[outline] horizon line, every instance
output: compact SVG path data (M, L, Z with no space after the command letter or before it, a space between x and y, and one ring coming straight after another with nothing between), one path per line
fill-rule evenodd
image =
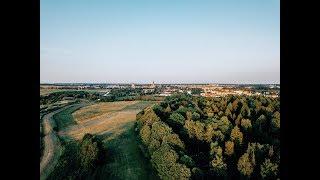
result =
M43 82L39 84L42 85L50 84L48 85L65 84L153 84L151 81L151 83L144 83L126 82L127 83L115 82L106 83L100 82L57 82L51 83L47 82ZM201 84L199 85L208 84L216 84L225 85L223 84L232 85L269 85L273 84L280 85L280 83L210 83L206 82L200 83L176 83L178 82L172 83L157 83L155 82L154 84L185 84L187 85L192 84Z

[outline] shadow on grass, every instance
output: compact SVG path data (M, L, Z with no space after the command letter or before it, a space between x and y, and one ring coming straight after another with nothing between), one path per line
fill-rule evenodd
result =
M120 128L122 132L115 136L110 131L99 136L104 139L105 139L104 144L105 148L107 149L106 162L102 167L97 168L95 175L95 179L135 179L139 180L144 179L159 179L153 170L150 163L148 159L146 159L140 149L138 144L136 135L134 131L134 121L125 125Z

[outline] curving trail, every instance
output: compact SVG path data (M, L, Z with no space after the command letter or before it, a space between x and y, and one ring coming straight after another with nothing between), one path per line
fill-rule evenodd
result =
M50 113L46 114L43 118L43 128L45 137L44 138L44 146L43 155L40 162L40 179L46 179L50 173L51 173L59 159L61 152L62 148L58 138L57 134L53 129L54 126L55 128L55 123L53 119L53 116L58 113L64 110L73 106L80 105L78 104L72 104L74 105L69 105Z
M59 141L59 136L64 137L66 136L79 141L84 135L86 133L97 134L102 135L104 144L110 151L108 163L104 164L95 171L95 176L99 179L154 179L155 175L152 174L149 163L144 157L136 141L134 130L134 125L137 113L147 106L154 104L156 102L149 102L132 101L128 102L113 102L92 104L88 103L84 103L70 105L48 114L43 117L43 130L45 135L44 140L44 149L42 158L40 164L40 179L46 179L54 169L57 164L62 153L63 148ZM76 125L71 125L57 132L52 129L56 126L53 117L56 113L58 113L72 106L87 106L74 112L73 115Z

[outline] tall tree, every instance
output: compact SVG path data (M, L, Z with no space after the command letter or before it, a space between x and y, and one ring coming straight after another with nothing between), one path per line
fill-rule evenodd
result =
M243 135L238 126L236 126L232 129L231 133L231 137L230 135L232 141L236 143L237 145L241 145L243 140Z

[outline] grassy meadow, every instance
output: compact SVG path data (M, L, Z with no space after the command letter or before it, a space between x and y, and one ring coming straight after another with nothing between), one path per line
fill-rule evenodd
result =
M156 103L155 101L120 101L118 102L102 102L83 107L77 106L73 106L58 113L54 116L59 133L60 138L64 140L68 139L70 143L78 141L87 133L98 135L103 139L104 146L107 150L105 163L97 167L93 173L92 178L97 179L158 179L156 174L154 174L149 161L144 156L137 142L137 138L134 129L134 125L136 118L136 114L144 108ZM59 177L58 179L66 177L73 171L72 164L68 165L68 161L73 159L71 150L66 150L74 146L64 144L67 149L63 151L69 155L63 155L59 163L60 170L55 170L54 175Z

